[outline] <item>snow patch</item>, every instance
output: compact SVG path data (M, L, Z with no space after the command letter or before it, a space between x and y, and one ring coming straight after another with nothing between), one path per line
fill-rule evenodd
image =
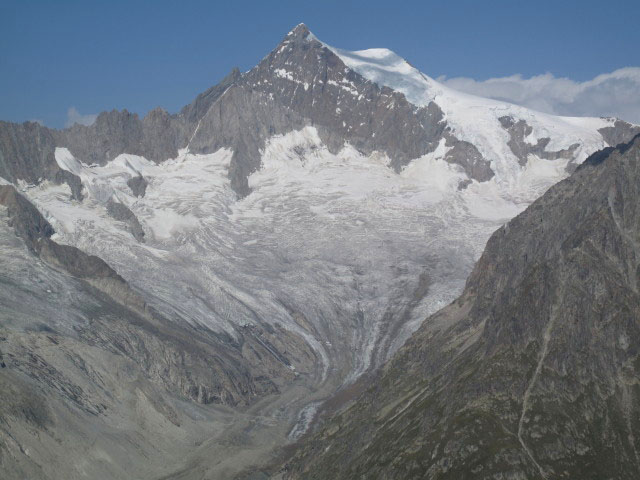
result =
M322 402L312 402L304 407L298 414L298 420L288 435L289 440L292 441L298 440L309 428L315 417Z
M56 147L54 154L55 159L59 167L64 170L68 171L78 176L82 174L84 169L81 163L77 160L75 158L67 148Z
M275 69L274 72L278 77L287 79L294 82L294 78L291 72L289 72L281 68L277 69Z

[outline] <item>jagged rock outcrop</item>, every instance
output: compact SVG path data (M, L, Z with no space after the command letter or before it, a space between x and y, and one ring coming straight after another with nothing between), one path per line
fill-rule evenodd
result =
M146 179L142 175L138 175L129 179L127 183L133 194L137 197L144 197L148 183Z
M55 233L53 228L33 205L11 185L0 185L0 205L7 207L8 224L13 227L18 235L32 251L56 268L66 272L75 277L95 282L104 281L112 281L126 289L126 282L101 259L95 256L88 255L75 247L67 245L60 245L49 238Z
M622 120L616 119L613 125L600 129L599 131L609 145L614 147L620 144L628 142L630 138L632 138L636 135L640 134L640 126L630 124Z
M0 121L0 178L14 184L21 182L35 186L45 180L50 180L58 184L68 183L73 199L82 200L82 184L80 178L68 171L61 169L55 161L54 153L57 142L56 138L57 132L34 122L26 122L22 124L18 124Z
M67 147L78 158L82 159L84 163L103 165L123 152L143 156L156 162L160 162L177 156L177 151L184 142L183 126L181 122L161 108L157 108L149 112L142 120L136 113L132 113L125 110L121 111L101 112L93 124L89 126L76 124L69 128L56 133L56 146Z
M115 219L125 223L131 233L137 241L144 242L144 231L137 218L133 212L125 205L119 202L113 201L111 198L107 203L106 207L109 215ZM133 177L136 178L144 178L142 177Z
M546 149L551 140L549 137L539 138L535 144L527 143L527 138L533 131L532 127L524 120L515 121L513 117L509 116L502 116L499 120L503 128L509 132L510 138L508 145L511 150L518 159L521 165L526 165L529 155L533 154L541 158L549 160L555 160L561 158L571 158L573 153L579 146L579 144L574 144L563 150L555 151L547 151ZM615 127L606 127L610 129Z
M638 290L640 259L640 135L631 142L590 157L571 177L551 188L545 195L491 237L460 298L430 318L373 380L368 391L304 442L286 469L286 478L473 479L637 478L640 473L639 405L640 355L640 294Z
M54 152L56 144L54 133L51 129L34 122L26 122L22 124L18 124L0 121L0 177L10 182L15 183L19 180L32 184L36 184L47 178L53 178L59 170L54 158Z
M54 232L53 228L33 205L11 185L0 185L0 205L6 207L9 220L9 225L15 229L17 235L22 238L31 250L37 251L39 241L42 239L48 239Z

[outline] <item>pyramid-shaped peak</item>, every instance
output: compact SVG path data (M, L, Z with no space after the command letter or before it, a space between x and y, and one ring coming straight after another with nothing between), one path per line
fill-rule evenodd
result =
M304 23L301 23L296 26L289 32L285 38L285 40L291 41L310 40L315 39L315 37Z
M303 23L300 23L294 27L289 33L288 35L306 35L311 32L310 31L307 26Z

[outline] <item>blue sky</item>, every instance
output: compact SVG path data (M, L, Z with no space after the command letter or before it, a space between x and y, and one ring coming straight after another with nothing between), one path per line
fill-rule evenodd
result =
M63 127L73 106L78 116L122 107L143 114L158 105L174 112L224 76L235 66L247 71L269 52L293 26L303 21L323 41L348 50L387 46L432 77L445 76L460 88L565 114L606 114L605 104L618 101L629 119L640 107L640 69L610 84L587 85L598 91L582 102L577 113L575 90L596 77L626 67L640 67L640 1L501 1L319 1L223 2L185 1L59 1L0 0L0 119L13 121L38 120L55 127ZM525 82L532 77L537 80L538 97L531 99L532 85ZM484 80L513 76L506 86ZM573 90L559 82L564 77L573 80ZM547 99L551 90L562 99ZM639 97L624 105L624 97L635 96Z

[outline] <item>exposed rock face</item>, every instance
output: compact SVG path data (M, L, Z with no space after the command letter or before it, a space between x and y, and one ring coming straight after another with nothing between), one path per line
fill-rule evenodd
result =
M634 137L636 135L640 134L640 126L630 124L622 120L616 119L613 126L606 127L599 130L609 145L614 147L620 144L628 142L630 138Z
M50 180L58 184L68 184L72 192L72 197L77 200L82 200L82 184L80 179L72 173L61 169L56 162L54 155L57 132L34 122L26 122L22 124L17 124L0 121L0 177L12 183L23 182L34 185L38 184L45 180Z
M203 116L189 144L192 151L207 153L224 146L233 148L235 152L230 171L233 188L243 196L249 192L246 178L261 165L259 152L267 138L299 129L307 125L316 126L324 143L333 151L337 151L347 142L366 154L376 151L385 152L391 159L391 165L397 172L412 159L434 151L440 140L446 137L448 146L455 147L447 154L447 160L462 166L472 178L483 182L493 176L489 163L471 143L459 141L448 129L440 108L433 102L426 107L418 107L408 102L402 94L373 83L347 67L339 57L315 38L304 25L299 25L266 57L253 69L234 81L220 98Z
M494 233L459 299L427 320L373 382L367 393L305 441L289 465L287 478L347 478L531 479L535 478L630 479L640 476L639 437L640 326L639 259L640 217L640 135L632 142L591 158L569 178L555 186L519 216Z
M114 201L110 199L107 203L106 207L109 214L115 219L123 222L127 225L129 230L136 240L140 242L144 242L144 231L137 218L126 205ZM143 178L141 177L133 177L136 178Z
M148 183L146 179L142 175L138 175L129 179L127 183L133 194L137 197L144 197Z
M204 92L198 95L192 103L183 107L180 113L181 115L189 125L197 125L197 123L207 112L214 102L220 98L228 88L238 82L242 76L238 68L234 68L221 82L213 86Z
M46 178L53 178L59 170L54 158L55 140L53 131L35 122L26 122L22 124L16 124L0 121L0 177L12 183L22 180L31 184L36 184Z
M529 126L525 120L520 120L516 121L510 116L499 117L502 127L509 132L510 138L508 145L513 153L518 158L520 165L526 165L530 154L536 155L540 158L551 160L555 160L561 158L572 158L572 154L579 146L579 144L573 144L567 149L556 151L547 151L546 149L551 139L548 137L537 139L535 144L528 143L526 139L534 130Z
M465 141L460 141L448 132L445 136L446 141L445 145L451 148L445 156L445 161L462 166L469 176L469 180L473 179L482 182L490 180L495 175L490 166L490 162L487 161L473 144Z
M56 134L56 146L62 146L66 147L85 163L103 165L122 153L128 153L144 156L152 161L160 162L177 156L177 150L183 143L182 124L175 117L170 115L165 110L158 108L151 111L142 119L136 114L125 110L121 111L102 112L91 126L86 126L77 124Z
M313 37L305 26L301 25L295 28L280 45L243 79L245 85L277 99L289 109L296 112L319 129L325 143L336 151L347 141L360 150L369 153L375 150L387 152L393 163L394 168L398 169L410 160L434 149L445 127L440 109L433 103L427 108L418 108L407 102L404 96L386 87L380 87L347 68L338 56ZM286 129L291 126L275 125L276 131Z
M15 229L17 235L22 238L31 250L37 251L39 240L50 237L54 232L53 228L42 216L39 212L24 196L20 195L12 185L0 185L0 204L7 208L7 212L9 219L9 225Z

